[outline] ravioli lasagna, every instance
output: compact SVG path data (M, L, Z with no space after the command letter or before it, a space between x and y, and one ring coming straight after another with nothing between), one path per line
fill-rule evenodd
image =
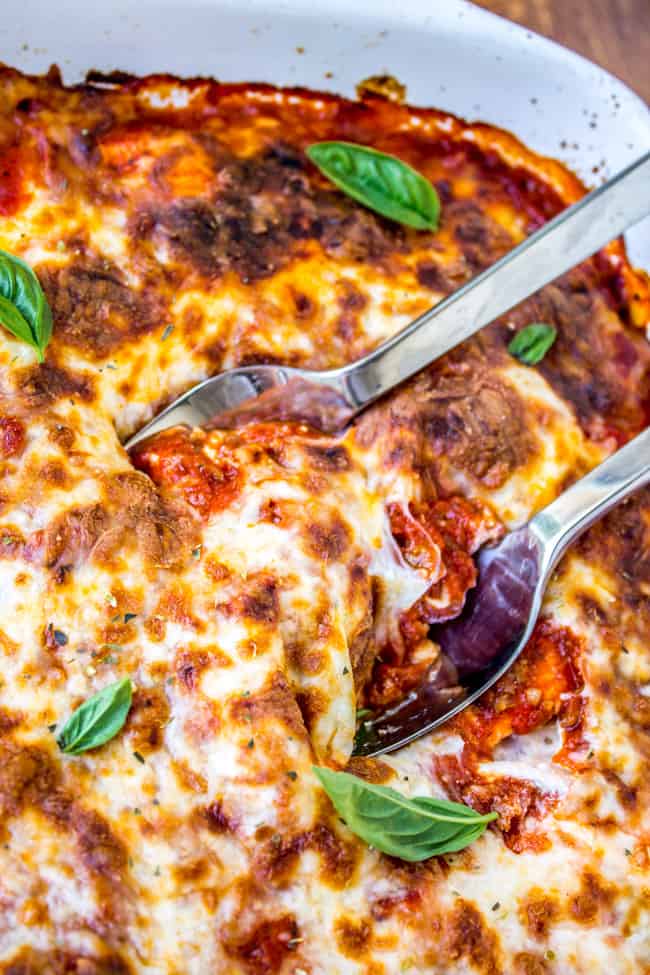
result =
M531 642L512 670L476 704L427 738L380 760L352 756L357 710L385 707L417 684L439 655L429 627L456 617L476 579L475 552L530 516L648 423L650 290L616 241L377 403L338 438L299 424L254 423L235 431L170 430L126 453L120 443L178 394L221 369L262 361L327 369L361 356L490 264L585 191L559 163L536 156L506 132L362 92L358 102L308 91L171 78L99 77L66 89L55 69L42 79L0 70L0 246L34 267L54 314L54 334L42 364L32 349L0 330L0 972L4 975L381 975L608 973L635 975L650 970L650 854L647 831L650 706L650 493L641 492L592 529L560 563ZM372 850L345 827L312 772L314 763L342 769L413 796L448 797L499 816L480 839L462 852L411 865ZM443 208L436 232L410 230L376 215L338 191L307 159L305 148L321 140L349 140L398 156L435 184ZM73 757L57 748L56 731L83 700L124 676L136 689L123 731L102 747ZM558 339L538 367L523 366L506 352L514 332L532 321L554 325Z

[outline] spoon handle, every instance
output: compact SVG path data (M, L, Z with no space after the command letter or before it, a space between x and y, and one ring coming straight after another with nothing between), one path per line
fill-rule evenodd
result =
M344 388L346 398L355 410L359 410L414 374L554 279L588 257L650 212L650 151L609 181L560 214L485 271L415 320L397 335L362 359L336 372L337 380Z
M569 545L586 529L629 495L650 482L650 426L575 483L531 520L529 526L543 544L547 570L553 567Z

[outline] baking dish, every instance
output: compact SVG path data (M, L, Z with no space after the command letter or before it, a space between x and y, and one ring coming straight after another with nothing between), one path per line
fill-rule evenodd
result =
M462 0L432 4L424 0L360 0L353 8L344 0L250 0L244 5L234 0L115 0L98 6L78 0L63 0L45 5L39 0L5 0L0 35L0 59L25 71L42 73L54 61L60 66L66 81L80 80L89 68L139 73L166 71L183 75L211 75L225 81L264 81L281 85L299 85L351 95L357 82L372 74L389 72L405 83L411 103L442 108L470 119L480 119L509 129L536 150L561 159L593 186L650 147L650 112L642 100L616 78L572 52ZM650 267L650 221L646 221L628 236L632 259L642 266Z
M114 268L86 261L81 234L70 235L57 225L41 236L41 227L50 228L50 214L59 214L57 196L45 195L42 224L33 219L22 226L3 220L3 234L22 235L17 248L38 246L45 235L59 261L69 260L55 280L52 304L64 288L74 315L59 314L50 361L56 363L57 346L70 364L63 372L33 365L27 377L12 348L4 355L29 398L29 427L25 426L32 454L23 459L25 494L17 494L16 516L35 539L29 555L51 539L56 550L42 549L38 595L29 607L18 590L17 600L24 613L12 613L15 569L9 559L2 559L2 572L11 572L8 585L2 585L5 610L2 624L11 640L8 666L36 657L41 698L35 699L34 670L25 671L26 680L5 684L3 696L12 711L22 708L23 692L30 724L12 731L8 749L1 743L1 790L10 797L10 843L1 842L3 923L0 928L9 952L10 971L62 971L189 973L247 971L252 975L277 975L281 968L294 974L343 975L362 970L355 960L335 956L359 950L371 937L384 957L380 965L370 958L364 970L395 975L398 971L421 970L462 973L475 958L485 959L483 971L551 971L545 960L558 957L557 971L616 971L618 975L635 972L648 960L648 950L642 915L637 931L615 926L603 912L601 926L592 926L594 889L602 890L607 912L611 887L636 904L643 902L644 871L630 869L624 828L602 849L585 828L579 857L567 841L551 845L548 855L506 845L491 827L486 839L455 867L451 862L411 869L384 863L377 853L347 838L332 809L302 818L302 805L312 774L312 752L294 703L288 725L281 714L288 695L279 694L280 712L267 736L265 678L271 677L270 692L287 687L277 669L278 656L258 652L265 617L275 618L273 591L269 602L269 577L255 575L270 564L265 536L247 547L259 563L233 579L232 598L218 611L230 615L230 607L247 615L255 638L240 647L251 669L269 667L257 682L247 673L230 682L222 633L206 628L200 635L192 610L195 589L202 597L200 622L214 619L217 606L212 585L201 588L207 558L217 580L224 578L221 566L235 556L239 529L248 540L248 518L220 522L223 534L215 538L213 524L196 536L194 519L171 518L175 531L169 542L183 541L187 580L179 579L175 550L163 549L171 516L156 502L153 478L146 478L147 458L138 459L142 473L133 470L118 444L111 414L85 407L86 386L64 384L70 369L73 380L81 367L79 351L66 348L66 328L93 327L92 342L108 341L125 290L118 287L128 269L126 259ZM401 64L393 66L391 53L382 53L383 39L361 31L362 14L330 30L327 51L334 51L333 30L339 31L346 45L338 61L311 61L311 44L316 48L325 20L276 10L286 36L275 36L274 44L247 31L247 22L227 7L195 7L196 17L182 23L180 14L151 6L144 23L127 12L115 43L107 19L90 22L85 12L69 6L59 7L58 48L47 47L44 40L52 35L56 13L44 24L35 6L26 17L14 7L16 19L27 31L22 40L13 27L15 62L27 68L21 58L32 58L32 70L44 70L50 60L58 60L70 81L90 65L142 70L167 68L188 74L203 70L232 77L268 77L277 81L297 80L305 58L304 81L352 90L355 78L386 68L399 73L410 86L413 101L442 103L446 93L421 84L425 68L432 72L436 53L454 45L452 33L445 34L443 20L436 20L430 30L418 33L418 21L405 20L399 27L387 27L388 35L399 32L400 42L390 49ZM512 465L523 468L518 487L527 506L541 503L543 490L556 491L571 472L594 463L597 446L584 439L564 403L555 396L549 409L550 386L544 386L543 377L503 356L503 370L516 371L524 392L520 400L511 397L495 375L486 395L460 407L468 418L485 419L488 475L506 446L506 474ZM373 588L347 587L347 577L342 571L340 589L334 588L332 565L340 546L329 541L348 536L337 520L345 516L352 538L368 520L353 500L336 491L335 479L350 480L345 452L306 451L315 467L329 461L331 478L316 505L294 504L290 527L306 511L303 538L317 540L309 549L320 567L314 583L302 570L295 577L309 592L300 602L301 626L305 607L319 607L314 593L322 592L334 609L326 615L347 627L324 625L322 636L331 652L328 672L345 683L332 681L331 702L346 704L350 740L354 731L355 703L349 663L335 654L356 642L363 655L366 624ZM490 801L506 801L510 820L528 808L531 793L543 803L566 788L562 770L551 765L557 743L531 734L522 753L510 734L481 766L470 756L478 783L489 791ZM135 671L138 666L134 717L120 739L98 747L96 755L78 756L71 751L68 722L75 706L111 678L111 669ZM124 349L124 357L149 385L148 403L160 395L161 379L184 382L183 364L191 362L196 340L196 319L183 313L173 326L155 308L149 316L150 339L138 337ZM609 363L629 364L628 346L601 345L598 338L612 334L598 325L606 314L611 321L609 304L599 303L602 313L583 300L585 279L576 287L563 359L572 376L578 366L583 390L605 390ZM455 795L451 778L464 741L444 730L440 736L390 758L401 786L414 795ZM571 929L561 914L553 936L533 954L517 950L529 947L530 932L512 928L519 917L529 917L522 907L526 890L547 884L553 870L552 883L572 898L589 927ZM406 548L409 544L403 507L386 511L381 496L371 506L372 541L399 537ZM528 467L528 434L536 422L554 435L540 460L557 457L561 466L550 484ZM630 530L610 534L607 548L608 564L636 566L642 546ZM135 398L120 360L94 370L92 384L127 397L130 408ZM94 213L94 194L76 194L76 175L83 181L82 171L57 184L82 224ZM269 790L249 788L250 768L272 754L277 814L270 810ZM107 524L110 549L97 549L98 559L87 570L84 555L67 552L68 526L73 543L103 535ZM30 112L42 112L52 93L38 91L34 99L15 98L15 126L39 125ZM433 397L429 430L450 431L450 441L459 428L456 409ZM579 705L580 690L570 667L553 688L553 710L563 708L566 694ZM469 115L479 113L516 128L506 112L472 101L470 91L465 102L453 106ZM459 41L454 50L459 64L450 101L472 63L472 44ZM77 499L103 498L106 489L106 506L91 504L88 532L79 529ZM619 736L613 717L593 744L606 756ZM56 419L38 406L44 385L38 383L41 373L55 397ZM62 690L59 668L41 666L46 652L58 655L71 679ZM102 555L120 561L119 588L106 578ZM615 801L608 780L593 778L594 794L607 804ZM238 198L231 202L236 220L243 214L252 189L243 183ZM291 536L275 561L280 566L289 563L301 540ZM310 277L312 300L325 304L327 293L318 275ZM56 514L44 504L46 474L60 502ZM482 451L483 441L467 433L467 465ZM469 235L466 259L480 261L480 237ZM538 687L527 680L525 703L545 702ZM186 213L191 236L201 214L191 199ZM324 726L320 740L326 748L343 720ZM104 96L80 90L71 95L84 106ZM410 51L420 51L421 72L418 76L406 64ZM645 362L649 355L647 343L638 334L630 337ZM476 32L481 51L494 52L496 41ZM496 527L487 509L480 527L485 538ZM349 607L337 593L351 591L365 597ZM52 112L52 143L56 146L62 118ZM465 228L462 208L447 213L458 229ZM279 325L289 318L287 301L277 302ZM84 119L77 122L74 135L85 137L92 131ZM153 720L154 730L141 728L139 706ZM411 948L402 899L416 930ZM134 327L144 323L140 305L127 319ZM52 186L51 171L36 164L33 171ZM207 39L201 57L195 56L192 37ZM179 278L168 278L163 295L166 312L167 299ZM101 655L97 660L89 656L88 630ZM67 284L75 271L81 270L82 290ZM245 478L252 466L243 453L238 469ZM610 685L597 684L605 688L598 701L609 707ZM249 861L256 869L254 885L245 882ZM36 24L43 38L43 48L32 47ZM3 545L14 548L16 535L3 532ZM402 292L410 300L415 282L411 276ZM97 451L83 449L87 441L74 438L92 436ZM324 330L318 321L315 341L324 346ZM262 517L275 517L272 509L255 504ZM166 590L165 603L153 579L159 576ZM121 641L126 637L134 643L120 658ZM393 574L404 567L394 558L386 572ZM212 716L218 719L224 735L213 734ZM285 95L292 115L299 96ZM536 408L535 392L544 390L543 408ZM283 332L267 329L277 343L284 342ZM104 184L110 193L116 182L112 171ZM648 626L632 646L645 646ZM305 649L310 650L313 630L305 630ZM412 958L422 945L423 962L416 966ZM205 138L208 126L199 118L199 138ZM296 309L311 308L299 292ZM378 110L401 111L376 99ZM95 581L90 598L85 585L89 574ZM427 885L422 897L410 878ZM262 30L266 22L260 13L253 29ZM171 443L170 453L177 457L183 445ZM189 601L187 615L179 601L185 592ZM487 70L473 85L490 83ZM394 588L398 597L404 588L400 575ZM514 825L507 840L520 843ZM610 662L598 643L599 656L604 665ZM310 479L309 484L323 484L324 474ZM57 751L57 738L68 751L64 756ZM503 943L503 965L494 944ZM301 323L295 333L302 339L307 331ZM637 615L643 623L643 603L639 599ZM287 155L269 163L277 170ZM13 763L15 739L21 761ZM441 774L433 780L433 757ZM454 120L441 119L447 133ZM607 887L595 888L595 879L602 878ZM565 724L575 731L574 713ZM525 99L536 98L529 87L523 94ZM378 48L363 48L364 37ZM583 748L574 736L567 745ZM389 328L395 321L393 309L389 309ZM336 311L336 295L326 304ZM199 843L194 840L194 829L202 831ZM220 362L212 358L209 367L219 369ZM60 466L48 462L54 451ZM149 156L158 163L162 157L157 151ZM188 334L184 349L175 344ZM345 72L350 71L340 83L336 71ZM360 884L349 884L350 877L359 876ZM499 78L498 86L506 91L507 82ZM245 313L251 295L240 304ZM69 476L61 489L61 471ZM148 655L140 671L140 653ZM85 354L95 355L88 340ZM278 215L290 210L279 203ZM340 354L350 355L347 341ZM276 694L268 701L275 712ZM292 744L300 733L300 750ZM521 842L535 839L532 830ZM434 910L439 896L444 909ZM44 87L57 88L56 83L42 82ZM267 50L266 61L255 53ZM462 385L471 388L463 371ZM162 44L163 34L175 42ZM27 464L33 455L39 467ZM203 673L206 656L210 675ZM37 742L33 762L31 741ZM15 396L16 410L24 401ZM54 528L44 538L42 528ZM295 868L297 883L289 883ZM585 758L592 742L585 741ZM31 45L22 54L20 43ZM82 402L70 393L79 390ZM17 898L26 893L26 906ZM279 128L281 141L288 129ZM137 229L148 232L146 221ZM144 267L134 260L128 267ZM120 520L113 533L113 517ZM121 22L113 7L115 24ZM527 408L527 393L534 402ZM229 214L222 206L218 216ZM30 560L29 573L37 571ZM503 498L499 510L507 511ZM202 778L191 774L196 767Z

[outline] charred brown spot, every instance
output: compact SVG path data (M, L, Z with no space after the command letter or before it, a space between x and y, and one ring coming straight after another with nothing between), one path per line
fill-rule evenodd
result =
M443 212L444 224L450 228L472 273L486 269L514 245L513 239L507 231L487 214L483 212L475 202L468 200L454 200L447 205Z
M164 730L170 718L170 710L168 701L163 689L157 686L152 686L147 688L140 687L135 691L124 732L130 735L130 747L144 756L157 749L163 744Z
M114 475L106 480L106 492L112 514L111 531L94 553L96 559L111 559L114 552L119 551L134 541L138 548L149 562L159 567L174 568L186 563L199 539L198 525L185 506L160 494L146 476L134 471L125 471Z
M359 757L352 757L349 761L345 770L367 781L376 784L389 784L395 776L394 770L385 763L378 759Z
M4 817L14 815L21 810L24 804L37 804L55 788L58 781L58 774L50 757L45 751L34 747L20 747L8 741L0 744L0 806Z
M77 398L83 402L92 402L95 396L94 384L89 376L75 374L56 365L46 362L24 371L20 385L22 395L28 406L38 408L48 406L60 399L67 398Z
M340 559L350 544L351 538L350 529L338 515L332 513L327 522L313 522L307 526L307 546L312 555L326 561L334 561Z
M16 559L23 553L24 539L21 532L15 526L9 525L4 525L0 531L0 558L12 559ZM15 582L19 583L18 577L16 577Z
M199 622L193 614L193 603L192 594L188 587L177 585L173 585L162 592L156 606L156 616L175 622L192 629L201 629Z
M39 276L53 312L55 337L100 359L105 358L126 341L133 340L159 327L165 316L165 309L157 291L150 288L139 293L126 283L120 270L108 260L92 261L79 259L62 269L39 268Z
M297 693L296 700L305 725L309 730L313 729L319 719L323 717L328 711L330 704L327 696L323 691L316 687L312 687Z
M283 635L287 656L293 668L311 676L320 673L327 664L328 656L327 644L331 637L333 628L329 603L325 594L321 592L312 594L311 612L299 621L299 625L288 627L285 622L283 628Z
M350 282L344 279L338 283L340 292L337 301L341 311L336 323L337 334L346 341L351 341L360 332L360 314L368 302L368 298Z
M56 519L50 528L36 532L27 541L25 555L31 561L42 564L49 568L58 568L62 566L74 566L84 561L103 532L107 530L110 520L108 511L99 503L85 508L70 509Z
M9 416L0 417L0 455L6 458L19 456L24 449L26 441L26 431L24 425L18 418Z
M19 711L15 711L2 707L0 710L0 737L7 734L12 731L20 725L24 719L23 713Z
M312 830L312 848L318 851L322 861L321 876L324 883L335 888L343 888L352 881L360 859L360 847L356 841L350 842L344 840L330 829L321 825Z
M229 578L232 574L232 570L225 564L212 556L208 556L203 562L203 570L206 574L213 582L220 583Z
M347 918L339 918L334 925L334 931L338 947L347 958L362 958L369 948L372 937L372 919L365 918L354 920Z
M446 382L442 376L434 397L428 405L424 422L426 434L434 454L446 454L452 463L469 472L490 487L498 487L514 469L523 465L534 452L534 446L527 428L524 404L514 389L493 380L480 380L473 389L466 387L462 393L454 381Z
M175 662L175 668L178 679L184 688L192 692L198 688L203 671L209 666L212 660L212 655L205 649L188 649L183 648L178 653Z
M405 888L395 893L372 900L371 913L373 920L380 922L387 920L396 914L406 918L411 918L413 910L418 911L422 901L422 895L416 887L411 889Z
M309 296L301 292L295 291L292 294L296 315L300 319L305 319L311 317L315 310L315 304Z
M513 959L514 968L513 975L549 975L553 970L542 954L534 954L530 952L518 952Z
M24 805L37 804L55 788L58 782L58 774L49 755L44 751L34 747L21 747L7 741L0 744L0 806L5 817L16 814Z
M350 842L344 840L334 831L321 822L312 829L287 838L279 834L272 834L259 860L260 871L267 880L279 887L287 886L298 864L298 857L306 850L312 850L318 853L320 860L319 876L322 882L329 887L336 889L343 889L352 882L361 856L360 844L354 840Z
M496 934L486 926L481 914L475 906L460 898L449 919L449 944L450 956L455 959L466 958L484 975L499 975L503 971L500 961Z
M64 824L73 831L79 845L82 859L87 868L94 873L102 875L109 881L113 880L126 868L127 858L126 851L120 840L116 837L107 821L95 810L86 810L73 803L64 819ZM46 808L50 804L46 802Z
M243 938L226 941L224 947L229 955L238 959L248 975L277 975L282 969L285 960L299 944L299 929L294 915L285 915L279 918L262 922Z
M591 924L601 917L607 917L613 906L616 895L615 889L601 880L590 869L585 869L582 874L580 891L569 899L569 914L580 924Z
M154 615L146 618L143 625L149 639L153 642L160 642L164 639L166 631L166 620L162 617L158 615Z
M132 969L119 954L109 953L93 956L86 954L55 949L48 951L24 946L11 960L0 964L0 975L131 975Z
M223 802L217 799L203 810L204 821L207 827L211 832L219 834L233 831L234 827L230 817L225 813Z
M358 628L349 641L349 650L350 660L356 688L362 688L370 677L374 663L377 658L377 644L373 624L373 595L369 595L365 617Z
M302 717L294 696L283 673L276 671L269 679L263 690L231 702L230 709L233 720L244 723L249 727L256 722L269 718L277 719L295 734L303 736L305 732Z
M427 288L433 291L445 294L449 294L463 282L460 279L456 280L450 276L450 271L441 264L436 263L433 261L421 261L416 268L416 275L418 283Z
M266 573L261 573L255 576L249 575L246 580L245 590L238 599L237 602L243 616L256 622L274 624L278 619L279 611L278 584L276 579Z
M48 435L50 441L54 443L67 453L74 447L76 434L72 428L58 422L54 422L50 428Z
M192 888L205 882L206 876L209 871L209 864L205 858L195 858L190 860L173 865L173 871L174 877L179 886L183 887L187 886Z
M559 915L559 907L558 903L538 890L533 890L528 896L522 911L523 919L531 936L539 940L547 939L550 928Z
M240 160L224 149L204 142L204 147L215 155L215 168L219 171L218 189L210 201L178 201L167 207L145 205L131 225L135 239L164 241L178 260L186 262L202 275L212 277L234 270L245 284L271 275L287 265L301 242L317 240L328 254L355 260L377 260L404 246L404 231L353 203L343 194L334 192L319 179L312 181L312 171L301 152L276 144L263 154Z
M26 556L29 560L53 569L78 566L91 556L97 562L111 564L113 558L136 544L148 561L158 566L171 565L189 555L189 550L196 538L196 527L185 511L173 504L163 501L149 480L137 472L122 472L106 480L106 501L83 508L73 508L58 517L48 529L37 531L26 542Z
M324 446L312 445L308 445L306 450L310 460L318 470L337 472L350 469L351 463L350 457L348 451L345 446L341 445Z
M39 468L36 473L36 479L59 489L66 487L69 483L69 475L64 466L60 461L52 460Z
M121 843L112 832L108 823L97 811L85 809L61 787L59 771L49 753L36 747L21 747L9 742L5 742L0 745L0 808L5 817L15 815L27 806L34 806L60 827L72 832L78 845L82 861L90 871L116 882L126 863L126 854Z
M650 625L650 603L648 599L650 588L650 528L647 517L647 511L650 504L650 492L647 488L619 506L582 537L578 544L578 550L583 558L606 569L616 583L617 601L595 607L586 602L586 594L580 596L585 613L596 613L621 634L623 645L627 635L635 635L643 641ZM634 689L619 674L614 684L614 700L621 703L622 709L632 714L635 710L631 700ZM638 714L643 724L641 707ZM619 676L622 681L619 693Z
M432 471L440 457L453 470L459 470L479 480L488 487L499 487L514 470L524 465L539 449L532 435L524 401L514 388L496 377L483 350L475 340L464 344L461 349L435 364L393 395L389 401L369 410L360 418L356 430L357 441L364 446L374 445L386 466L397 466L421 479L423 471Z
M182 787L191 791L197 794L205 794L208 788L208 784L206 778L196 770L193 769L185 762L179 759L171 761L171 766L174 773Z
M619 801L624 808L631 813L638 809L641 789L627 783L618 775L610 769L603 769L602 774L610 786L615 789Z

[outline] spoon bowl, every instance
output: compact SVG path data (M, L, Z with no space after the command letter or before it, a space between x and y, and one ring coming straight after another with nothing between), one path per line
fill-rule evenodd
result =
M371 756L393 751L428 733L457 714L484 694L511 666L527 644L539 615L545 590L554 568L571 543L592 524L628 496L650 482L650 432L648 428L570 487L526 524L506 535L496 546L483 549L478 558L478 584L470 594L463 611L456 620L433 628L432 637L440 646L441 658L420 686L393 707L363 723L356 736L355 755Z

